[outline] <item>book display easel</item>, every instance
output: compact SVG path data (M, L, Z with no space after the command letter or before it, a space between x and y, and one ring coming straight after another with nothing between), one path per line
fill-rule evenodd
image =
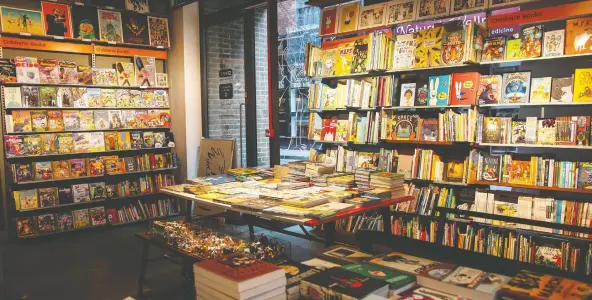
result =
M15 238L21 239L102 226L116 226L179 215L180 205L177 199L168 197L161 193L162 187L176 184L174 173L179 163L174 148L174 138L170 130L171 118L166 70L169 44L167 17L151 14L146 10L135 12L113 7L100 7L78 3L41 2L42 12L1 6L2 30L0 34L0 53L2 73L2 91L3 157L0 169L10 231ZM16 15L27 16L31 21L23 23L16 19Z
M308 138L322 145L311 150L310 160L335 165L337 171L352 172L361 167L405 174L409 194L415 201L393 205L388 220L381 216L369 216L344 222L337 229L349 232L372 230L402 237L396 240L417 240L426 247L446 247L480 254L480 258L494 257L521 263L589 281L591 275L592 251L592 207L589 200L591 163L587 152L590 148L590 117L592 98L588 60L592 42L581 33L592 28L590 0L557 5L540 1L481 1L483 7L470 7L469 1L394 1L366 6L354 1L309 1L310 5L322 6L320 35L325 37L321 46L308 45L304 72L314 80L309 89L308 105L311 111ZM453 17L422 23L398 24L417 20L454 16L466 11L477 12L459 19L472 18L472 22L458 21ZM559 259L555 264L540 258L547 251ZM427 6L443 4L444 12ZM517 6L501 12L494 11L500 7ZM512 29L514 34L499 34ZM380 236L376 241L390 239Z

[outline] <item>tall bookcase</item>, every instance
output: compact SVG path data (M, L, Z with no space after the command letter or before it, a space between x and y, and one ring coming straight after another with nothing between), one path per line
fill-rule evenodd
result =
M160 193L160 187L175 184L174 175L178 166L178 161L174 148L174 139L170 126L170 104L166 107L41 107L6 108L4 89L8 87L37 86L68 87L135 90L141 92L163 90L168 94L168 87L108 86L73 84L45 84L3 83L1 87L2 93L2 136L19 135L25 136L33 134L89 132L163 132L171 143L148 148L144 147L96 152L70 153L13 157L8 157L5 142L1 147L4 156L0 162L0 176L2 180L2 192L9 233L15 240L42 236L97 227L118 226L152 219L163 218L179 215L180 205L177 199L172 199ZM142 45L26 34L0 33L0 58L12 58L19 56L73 61L78 64L99 68L114 68L115 62L128 62L133 63L136 56L154 57L156 64L156 73L167 73L168 48ZM78 130L74 131L28 132L8 133L5 124L7 117L16 110L47 110L72 110L96 112L103 110L157 110L169 116L168 124L138 128L123 127L114 129ZM114 155L123 158L142 156L148 161L145 168L138 167L134 171L96 176L85 176L23 182L14 182L11 169L12 164L23 164L48 161L68 161L72 159L86 159L88 168L88 159ZM13 195L14 191L51 187L70 187L74 184L89 184L101 182L108 184L117 184L125 181L136 183L143 182L144 187L135 187L139 190L129 195L124 193L96 201L67 203L50 206L24 210L17 209ZM110 209L115 209L114 214L104 216L106 223L94 226L89 218L89 226L59 230L56 222L56 230L49 232L40 232L37 227L37 220L33 217L45 214L54 214L57 223L59 214L95 207L104 207L106 212ZM20 236L17 227L17 220L31 217L31 225L34 234ZM157 167L151 160L151 154L165 156L170 159L164 167ZM117 222L111 223L112 218L118 218Z
M474 114L473 118L460 127L473 138L459 140L439 137L433 140L414 138L394 140L383 135L384 124L378 126L378 139L371 141L327 141L314 139L325 146L321 154L310 157L337 163L338 171L352 171L352 168L370 166L382 170L389 165L394 166L389 171L397 172L397 164L408 164L414 168L408 174L406 181L420 189L418 210L399 204L391 209L391 220L384 220L384 235L394 236L391 241L404 242L436 251L441 250L460 259L465 255L494 264L501 261L513 263L522 267L590 281L592 273L592 230L589 189L562 186L561 182L542 184L524 184L478 180L471 177L471 158L477 159L476 153L483 155L498 155L511 154L517 158L530 157L554 158L559 162L575 162L573 171L577 172L577 162L588 162L591 145L506 143L483 143L480 138L482 117L509 117L514 121L535 117L541 119L568 116L589 116L592 112L592 102L536 103L512 103L480 104L461 105L423 106L403 106L399 104L402 92L401 86L407 83L428 84L428 77L478 71L482 75L499 75L515 72L531 71L531 78L550 77L556 78L573 76L575 69L591 68L590 53L549 56L490 61L473 61L456 64L398 70L378 69L357 73L311 77L315 82L325 84L331 89L337 89L336 98L340 96L339 86L351 79L371 81L380 77L392 77L392 88L384 93L392 100L389 105L377 105L323 109L312 107L322 120L323 134L313 133L308 137L325 136L325 129L335 125L324 121L334 119L350 121L343 114L376 112L389 117L414 115L421 119L437 119L442 112ZM476 205L476 193L488 193L512 197L532 197L533 203L553 199L549 205L568 205L568 212L562 215L554 210L551 218L523 217L520 212L509 215L499 211L467 210L466 204ZM494 233L500 236L501 250L492 248L488 244L483 251L463 244L468 238L467 227L473 233L481 232ZM462 177L431 176L433 155L446 162L445 169L451 161L467 162ZM329 47L339 43L339 39L356 40L352 37L383 31L395 32L398 24L326 35ZM557 246L566 250L557 258L564 267L554 268L553 263L543 262L533 256L540 251L558 252L544 248ZM588 17L580 14L524 26L544 24L545 31L566 29L566 19ZM508 250L511 238L519 240L523 237L536 241L521 251L531 253L528 258L523 258L520 250ZM345 1L309 1L310 5L327 6L328 15L333 7L339 12L339 5ZM360 241L362 245L372 242L385 243L389 238L379 234L373 239ZM536 2L522 7L522 10L537 9L550 3ZM429 155L429 167L422 169L422 156ZM576 262L566 263L570 258L577 258ZM565 173L557 173L556 178L561 178ZM424 199L434 197L435 203ZM427 172L428 176L421 176L421 171ZM341 167L341 163L355 165ZM379 83L372 90L381 88ZM391 150L390 156L382 155ZM433 207L426 209L430 202ZM485 11L490 16L491 9ZM589 128L587 134L590 141Z

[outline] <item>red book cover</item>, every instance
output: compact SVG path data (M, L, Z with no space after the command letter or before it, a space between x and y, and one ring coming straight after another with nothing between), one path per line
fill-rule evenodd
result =
M338 8L336 7L331 7L329 8L324 8L321 13L320 36L334 34L337 32L337 12Z
M450 97L450 105L475 105L476 103L478 88L479 90L480 74L477 72L468 72L464 73L453 73L452 78L452 83Z
M256 259L240 253L232 253L216 259L199 262L195 264L196 270L200 268L220 276L231 281L238 283L254 279L261 276L280 270L283 270L282 267Z
M113 208L111 208L106 210L107 220L109 224L117 224L118 222L117 217L117 213L115 209Z

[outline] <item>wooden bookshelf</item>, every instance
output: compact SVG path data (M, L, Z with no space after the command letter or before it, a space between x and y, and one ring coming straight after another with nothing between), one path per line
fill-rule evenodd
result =
M511 103L489 104L480 104L477 106L481 108L500 109L504 109L508 108L515 109L522 107L544 107L551 106L549 107L558 106L588 106L592 105L592 102L565 102L561 103L550 102L546 103Z
M170 127L147 127L143 128L125 128L103 129L81 130L72 130L50 131L42 131L20 132L12 132L5 134L9 136L12 135L31 135L40 134L63 133L70 133L91 132L95 132L118 131L161 131L170 130Z
M473 145L473 143L471 142L451 142L431 141L423 141L403 140L385 140L386 143L395 144L403 144L424 145L440 145L445 146L464 145Z
M592 190L577 189L567 188L552 187L544 186L522 185L518 184L503 183L483 181L476 181L472 184L481 185L498 186L515 188L528 189L540 190L560 192L580 193L587 194L592 194Z
M170 107L7 107L6 110L170 110ZM42 131L37 133L43 133Z
M438 181L426 179L412 178L407 178L409 179L405 179L405 181L409 181L418 182L428 183L442 185L462 186L469 186L469 184L461 182L456 182Z
M381 109L385 110L431 110L452 109L470 109L474 107L473 105L451 105L447 106L404 106L384 107Z
M45 155L27 156L19 156L6 158L9 160L20 160L18 159L27 160L37 158L48 158L55 157L74 156L83 155L92 156L96 157L97 156L109 155L114 153L137 152L142 151L161 150L169 150L174 148L172 147L161 147L157 148L148 148L134 149L118 150L114 150L95 152L81 152L50 154Z
M552 145L530 144L507 144L487 143L479 143L479 146L496 147L501 147L524 148L546 148L569 149L573 149L588 150L592 149L592 146L587 146L565 145Z
M135 86L128 86L106 85L96 85L74 84L62 84L40 83L18 83L6 82L2 84L8 87L31 86L40 86L63 87L69 87L90 88L113 89L141 90L165 90L169 87L157 87Z

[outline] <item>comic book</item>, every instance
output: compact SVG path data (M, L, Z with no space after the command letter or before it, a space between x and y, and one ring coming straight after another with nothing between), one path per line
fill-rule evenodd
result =
M80 130L93 130L95 129L94 122L94 115L93 111L85 110L80 110L79 113L78 117L79 121L79 126Z
M104 133L105 146L105 150L108 151L113 151L118 150L118 133L113 131L109 131Z
M103 107L103 102L101 96L101 89L97 88L87 88L88 107Z
M138 56L134 56L134 71L136 79L136 86L144 86L151 87L155 86L155 72L156 74L155 57Z
M169 106L168 92L165 90L155 90L154 93L154 102L153 100L154 107L168 108Z
M72 133L59 133L57 134L58 142L58 153L63 154L69 154L74 152L74 145Z
M39 65L40 83L45 84L60 84L59 69L59 64L58 60L50 59L39 59Z
M77 153L85 153L90 152L90 133L88 132L74 132L73 135L74 147L74 151Z
M15 57L14 61L16 72L17 82L22 83L30 83L35 84L40 83L40 79L39 64L38 59L33 57L24 57L18 56L20 57Z
M72 88L72 95L73 107L84 108L88 107L88 99L87 88Z
M60 83L63 84L78 84L78 72L76 63L71 61L59 61L59 73Z
M68 87L58 87L57 90L56 94L56 98L57 106L60 107L72 107L73 105L73 100L72 89Z
M169 48L170 46L169 34L168 23L168 18L162 18L158 17L148 16L148 27L150 43L151 46Z
M39 87L33 86L23 86L21 96L22 94L22 107L39 107L40 105L39 92Z
M32 131L37 132L44 132L48 130L48 118L47 111L43 110L35 110L31 111L31 117Z
M95 129L100 130L105 129L109 129L109 118L108 111L104 110L98 110L94 112L94 121Z
M91 132L90 135L90 152L104 152L105 150L105 145L104 136L103 132Z
M114 42L120 43L123 42L122 33L122 20L120 12L110 11L98 9L99 35L101 41Z
M68 131L75 131L80 129L79 115L79 111L77 110L63 110L62 113L64 125L64 129Z
M117 107L116 91L115 89L101 89L101 100L104 107Z
M57 134L50 133L41 135L41 151L42 155L49 155L58 154L58 150L59 146L58 141Z
M126 89L117 89L116 92L117 107L120 108L127 108L132 107L131 99L130 90Z
M57 91L56 87L45 86L41 86L39 90L40 103L41 107L57 107Z
M36 156L41 155L41 144L42 144L40 135L38 134L32 134L34 135L29 135L24 137L23 139L24 143L24 147L26 156Z
M133 63L125 62L117 62L115 66L115 67L117 74L117 81L119 86L135 86L134 64Z
M77 66L78 74L78 83L84 85L93 85L92 67L90 66L85 66L79 65Z

